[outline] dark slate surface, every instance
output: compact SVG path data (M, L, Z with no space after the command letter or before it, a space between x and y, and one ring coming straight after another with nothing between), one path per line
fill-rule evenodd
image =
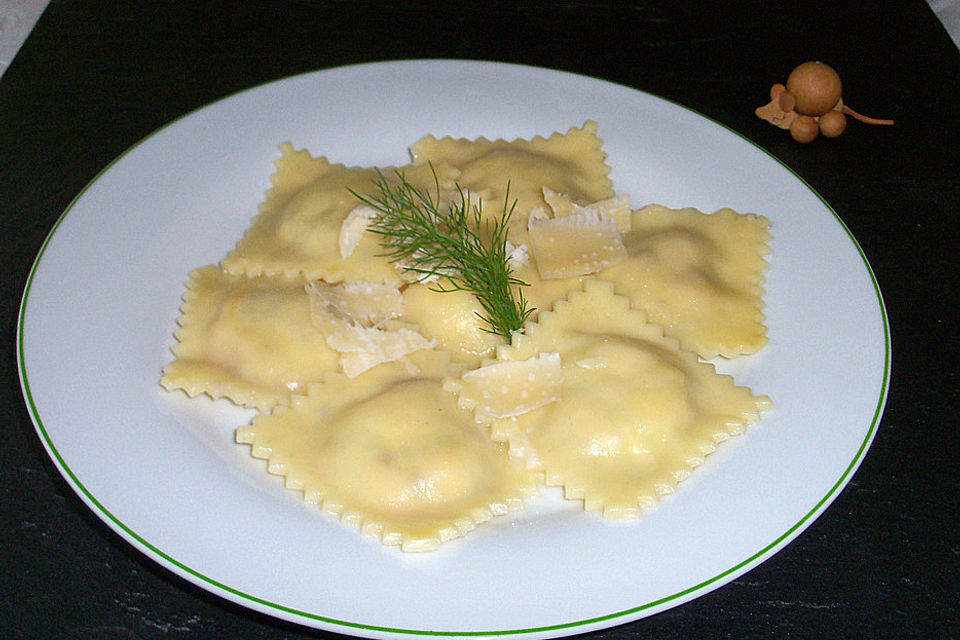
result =
M807 3L725 2L488 2L468 4L433 2L90 2L54 0L0 83L0 296L2 303L0 421L0 638L314 638L332 635L277 622L209 595L145 559L99 521L72 493L40 446L21 396L15 355L16 309L32 260L60 213L93 177L120 153L156 128L222 96L290 74L365 61L414 58L473 58L545 66L609 79L677 101L731 127L786 163L827 200L855 235L872 265L886 300L893 339L894 362L887 408L872 449L846 490L809 529L777 555L718 591L656 616L590 635L605 638L958 638L960 539L957 532L958 422L957 224L960 202L960 54L924 2L881 3ZM897 119L894 127L874 128L852 124L840 139L802 147L752 115L774 81L783 81L793 66L809 58L829 61L844 79L846 101L862 112Z

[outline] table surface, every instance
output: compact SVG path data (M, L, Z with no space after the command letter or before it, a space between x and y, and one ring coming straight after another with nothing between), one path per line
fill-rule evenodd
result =
M89 180L125 149L167 122L225 95L291 74L367 61L419 58L481 59L521 63L581 73L628 85L681 103L730 127L780 159L822 195L858 239L883 291L891 326L894 360L887 405L874 444L850 484L817 521L774 557L715 592L657 615L590 635L612 638L843 637L960 638L960 537L958 533L958 322L949 302L958 296L957 225L960 195L960 54L925 2L901 2L896 13L872 3L798 3L789 11L767 2L550 2L490 1L465 9L443 2L91 2L52 1L0 83L0 290L3 307L0 478L0 636L17 638L313 638L333 635L273 620L214 597L152 563L114 534L74 496L44 452L21 397L14 347L18 304L33 259L58 217ZM828 61L842 73L846 99L862 112L896 119L895 127L850 126L841 138L804 146L753 115L773 82L782 81L795 64L809 59Z

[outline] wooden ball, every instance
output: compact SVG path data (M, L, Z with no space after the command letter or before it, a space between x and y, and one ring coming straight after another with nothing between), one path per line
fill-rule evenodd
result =
M791 93L795 99L795 104L794 108L798 113L811 116L819 116L828 112L836 105L842 94L842 83L836 71L822 62L805 62L794 69L788 78L786 85L787 91Z
M795 97L788 91L783 91L778 98L778 103L781 110L788 113L794 110L796 102Z
M833 110L819 117L819 125L820 131L825 137L832 138L837 137L843 133L846 127L847 121L845 115L839 111Z
M800 115L794 119L790 127L790 133L794 140L801 143L808 143L813 141L817 136L819 132L819 124L813 117L805 115Z

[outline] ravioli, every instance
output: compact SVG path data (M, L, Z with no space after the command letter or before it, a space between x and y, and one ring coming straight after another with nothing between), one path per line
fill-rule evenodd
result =
M531 210L545 206L542 190L545 186L577 202L588 203L611 198L614 194L602 142L597 136L597 123L589 121L581 128L572 128L565 133L556 133L547 138L538 136L529 140L519 139L511 141L500 139L492 141L482 137L474 140L426 136L412 146L411 153L414 163L449 164L461 171L456 180L460 187L480 196L488 208L499 214L508 195L510 203L517 200L511 235L516 242L522 241L513 231L521 231Z
M347 525L405 551L430 551L494 518L521 509L545 482L609 519L634 519L672 492L723 440L744 432L772 404L699 359L753 353L767 343L762 304L770 221L724 209L710 215L652 205L633 212L628 196L615 194L595 121L562 133L512 141L425 136L411 147L412 164L394 170L345 166L284 144L258 215L222 264L192 271L187 285L174 354L161 379L163 388L224 398L262 412L234 435L290 487ZM356 195L375 195L378 177L395 183L397 170L416 188L438 198L441 213L461 196L484 202L480 223L496 220L515 199L506 251L512 276L526 284L514 289L535 312L510 342L489 329L479 299L469 291L438 292L441 277L419 278L388 259L369 223L379 214Z
M351 247L349 257L341 256L340 238L344 220L362 203L350 191L366 196L375 193L374 181L379 177L376 169L332 164L324 157L314 158L304 151L295 151L291 145L283 144L265 201L244 236L223 261L222 266L228 273L248 275L280 275L325 280L331 283L363 280L384 283L402 282L400 271L381 254L381 248L373 234L365 234ZM438 186L445 192L452 190L458 170L440 163L380 169L384 178L396 183L396 171L402 172L406 180L419 189L431 192Z
M278 408L271 414L262 414L236 432L236 442L251 444L253 456L267 459L269 472L284 476L287 488L303 491L305 499L366 535L378 537L383 544L400 546L403 551L426 551L465 534L493 517L521 509L525 500L536 493L536 477L511 463L503 447L492 441L470 413L459 408L453 396L442 389L441 380L452 371L447 352L432 350L410 354L406 363L385 363L351 379L339 374L328 375L322 383L310 385L307 395L294 395L291 406Z
M338 354L327 345L324 335L312 325L309 300L301 280L276 277L249 277L226 274L213 265L191 271L176 335L179 343L172 348L176 359L164 369L161 385L168 390L181 389L191 397L204 393L216 398L225 397L240 405L264 410L287 402L290 392L305 392L307 383L321 379L325 373L338 370Z
M756 352L767 343L764 311L764 278L769 250L769 222L765 217L723 209L708 215L692 208L674 210L658 205L650 205L634 212L629 233L624 236L627 258L597 274L599 278L614 282L617 293L627 296L634 305L644 309L651 321L662 325L666 334L676 338L703 358L732 357Z
M540 354L560 354L562 375L560 398L541 407L509 418L494 418L481 411L484 400L464 379L448 379L445 386L458 395L460 406L475 411L477 419L491 423L493 438L509 443L512 456L524 461L528 468L543 470L546 484L564 487L566 498L582 500L587 511L599 511L609 519L634 519L657 504L661 496L675 492L676 487L721 442L742 432L772 405L766 396L754 396L749 389L735 385L731 377L718 374L711 364L700 361L694 352L681 349L677 341L663 336L661 327L647 322L643 312L630 307L628 299L614 294L612 283L588 279L584 291L572 293L568 301L558 302L552 312L542 312L538 321L527 325L525 334L515 334L513 344L498 350L496 363L525 361Z

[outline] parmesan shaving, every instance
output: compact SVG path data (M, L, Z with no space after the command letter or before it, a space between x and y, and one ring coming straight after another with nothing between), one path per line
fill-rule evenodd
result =
M568 197L554 190L547 186L543 186L542 190L543 196L545 201L553 212L553 217L565 217L576 213L583 208Z
M347 377L352 378L381 363L397 361L416 351L434 348L437 344L435 340L429 340L417 331L402 325L386 327L381 326L403 312L403 303L398 289L387 286L370 283L355 283L351 285L330 285L320 282L307 284L311 305L311 319L315 327L323 333L328 346L339 354L341 367Z
M403 297L396 286L363 281L353 283L333 285L320 281L306 283L305 289L310 299L311 313L312 317L322 313L330 313L351 323L366 327L378 326L387 320L401 316L404 311Z
M536 207L530 211L527 221L527 228L528 232L539 222L545 220L549 220L551 217L545 209L541 207Z
M326 339L329 346L340 354L340 362L346 376L351 379L381 363L398 361L410 354L423 349L431 349L436 346L436 341L428 340L416 331L408 328L399 328L391 330L350 325L343 323L336 332L328 335Z
M491 417L502 418L518 416L561 399L560 391L563 379L559 353L543 353L538 356L522 361L510 361L487 365L466 373L461 378L464 384L463 394L476 399L478 410Z
M627 195L617 196L586 205L582 205L544 185L543 190L544 199L552 210L554 218L566 217L589 211L597 212L602 219L613 221L622 234L628 233L631 229L632 213L630 199Z
M529 230L531 247L541 278L551 279L581 276L598 272L623 260L627 255L619 229L613 221L605 219L598 210L585 210L564 217L532 221Z
M529 263L529 250L527 244L521 244L517 246L513 245L510 241L506 241L507 257L507 261L511 268L515 269L523 266Z
M341 257L345 259L351 256L356 248L367 229L370 221L377 214L376 210L371 207L365 205L361 205L352 210L344 220L341 226L339 236L339 249Z

